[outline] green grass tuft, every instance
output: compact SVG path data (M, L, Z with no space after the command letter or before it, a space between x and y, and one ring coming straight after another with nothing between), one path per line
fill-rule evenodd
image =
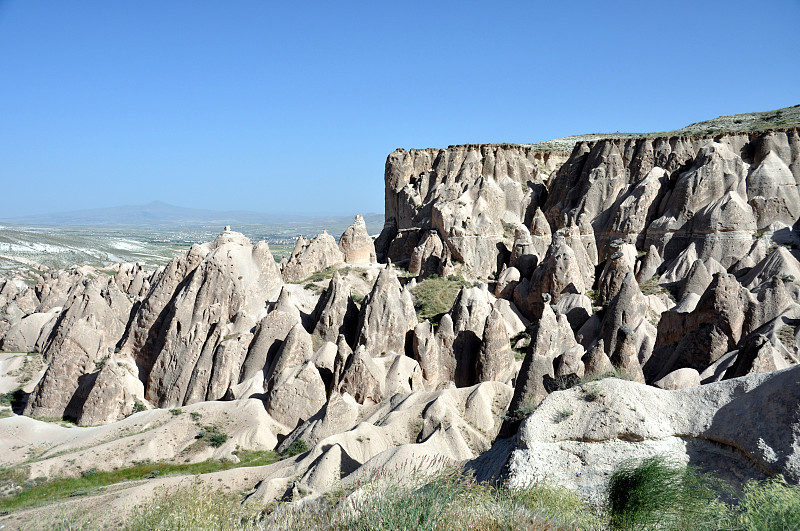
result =
M716 528L716 523L725 511L725 505L718 501L709 477L698 473L691 469L675 463L662 456L653 456L636 463L629 461L620 465L610 478L607 489L607 508L612 529L627 530L656 529L691 529Z
M722 526L723 529L749 530L756 531L781 530L789 530L800 529L800 487L787 484L781 475L763 482L750 481L746 484L738 505L732 508Z

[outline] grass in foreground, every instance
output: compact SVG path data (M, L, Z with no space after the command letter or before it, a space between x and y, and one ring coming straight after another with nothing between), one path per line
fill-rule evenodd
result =
M657 456L637 463L625 463L614 473L606 491L607 503L602 508L588 504L569 488L540 484L514 490L480 483L440 460L428 460L412 468L378 469L370 476L351 485L337 488L305 504L277 503L264 509L259 503L242 503L242 496L213 489L199 482L187 481L176 487L157 489L152 499L135 508L124 525L128 531L140 531L153 529L190 531L211 529L229 531L295 529L337 531L478 529L483 530L641 530L717 530L756 531L800 529L800 488L788 485L779 477L767 481L747 483L736 507L720 502L712 478ZM61 529L91 529L66 519ZM438 468L439 472L426 476L423 471Z
M638 463L630 462L623 463L610 478L607 490L607 509L612 529L628 530L649 529L716 529L720 515L725 514L726 506L718 500L711 478L679 465L675 464L660 456L653 456Z
M44 482L30 481L23 483L23 490L12 496L0 499L0 512L15 510L65 498L86 495L97 489L125 481L152 479L159 476L203 474L242 467L262 466L278 461L282 456L272 451L240 451L235 452L240 462L213 460L197 463L184 463L180 464L158 463L142 464L110 471L85 471L81 477L71 478L59 478ZM13 469L0 473L0 477L7 474L10 478L15 472L19 478L19 469Z

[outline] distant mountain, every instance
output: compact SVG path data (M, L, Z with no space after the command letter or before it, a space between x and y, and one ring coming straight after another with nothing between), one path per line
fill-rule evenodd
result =
M128 227L133 228L152 227L167 228L218 225L240 225L284 223L291 222L308 222L318 220L334 220L338 221L348 218L352 221L352 216L331 216L295 214L274 214L246 211L219 211L181 207L158 201L154 201L145 205L131 205L108 208L101 208L10 218L1 218L0 222L22 225L50 226L105 227ZM379 219L382 225L383 215L369 213L364 216L375 223Z

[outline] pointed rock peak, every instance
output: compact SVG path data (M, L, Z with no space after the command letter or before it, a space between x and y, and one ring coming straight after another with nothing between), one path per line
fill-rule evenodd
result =
M530 234L538 236L551 236L552 232L549 223L541 209L537 207L531 222L531 227Z
M337 348L337 352L345 354L345 358L351 354L352 350L347 342L346 338L343 334L339 334L337 338L337 343L336 341Z
M211 249L216 249L224 245L229 244L245 246L252 246L251 241L242 233L229 230L225 230L219 234L211 244Z
M291 295L286 286L282 286L279 296L276 302L274 303L272 311L280 311L291 314L298 313L299 315L299 310L295 304L292 301Z
M741 282L747 289L752 289L773 276L777 276L783 279L800 281L800 263L788 249L782 246L778 246L775 250L758 263L754 268L743 277Z
M437 332L437 336L441 335L444 337L451 337L455 335L453 322L452 318L449 313L445 313L441 318Z
M520 223L516 225L515 232L515 242L527 242L531 240L531 233L525 225Z
M381 269L376 280L375 285L373 288L373 292L379 288L383 288L388 285L396 285L398 291L401 287L397 275L390 266L388 263L386 268Z

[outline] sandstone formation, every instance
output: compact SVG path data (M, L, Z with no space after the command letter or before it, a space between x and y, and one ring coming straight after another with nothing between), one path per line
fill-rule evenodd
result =
M288 261L282 269L282 274L285 281L290 282L299 282L315 272L344 261L345 257L333 237L325 231L308 241L302 236L298 238L296 245ZM355 240L345 245L349 252L354 252L353 256L363 256L363 243L361 239L363 234L356 233L355 229L352 235ZM364 225L364 233L366 229Z
M799 478L796 406L800 387L800 255L796 227L800 213L800 134L795 130L690 137L610 139L576 143L571 153L543 152L532 146L490 145L392 152L386 161L386 224L374 244L360 215L337 242L326 231L309 241L300 236L289 259L278 266L267 245L226 229L211 243L195 245L153 273L140 264L114 264L103 270L84 266L58 272L42 271L0 280L0 347L3 351L40 352L44 371L23 403L27 416L68 418L109 435L122 435L100 424L135 426L171 438L164 442L142 432L135 441L176 460L203 425L189 423L182 410L235 417L237 445L283 450L302 440L309 452L251 472L250 499L262 502L321 494L344 478L356 478L370 469L428 456L444 456L514 486L551 478L596 499L609 473L622 459L663 453L733 478L733 484L779 472L795 484ZM80 472L53 455L31 470ZM446 286L432 296L444 306L422 313L425 286ZM8 426L44 429L39 422L14 415ZM229 457L234 444L208 452L203 457ZM80 440L94 448L101 445L88 431L78 431ZM77 445L62 448L85 458ZM125 450L126 459L145 454ZM177 418L161 417L171 408Z
M345 230L339 241L338 246L343 256L344 261L351 264L362 265L376 263L376 254L374 244L372 239L367 232L366 224L361 214L357 215L353 224Z

